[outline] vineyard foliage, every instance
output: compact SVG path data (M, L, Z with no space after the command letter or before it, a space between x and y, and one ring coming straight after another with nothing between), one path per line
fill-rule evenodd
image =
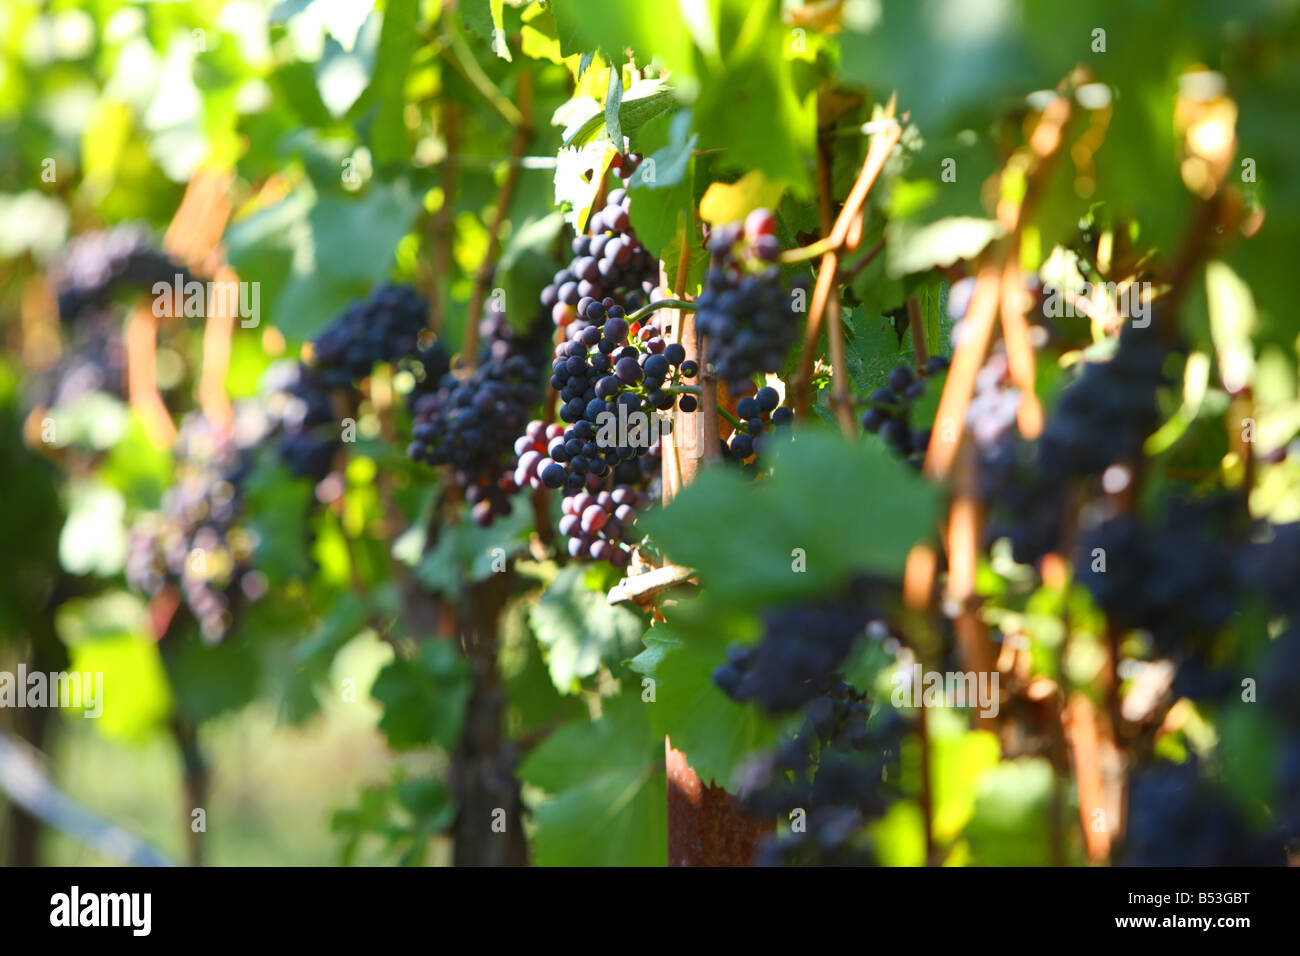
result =
M335 862L591 865L669 863L667 742L744 817L764 823L754 862L910 865L1283 864L1300 850L1300 341L1291 268L1300 240L1300 4L1287 0L1107 0L1065 5L1016 0L185 0L151 4L17 0L0 11L0 667L103 673L105 709L94 730L118 742L173 737L193 788L201 785L206 727L257 702L305 727L329 698L372 706L390 751L410 757L386 784L332 799ZM359 634L390 647L373 681L347 671ZM0 710L0 728L47 747L58 727ZM956 677L973 697L929 692Z

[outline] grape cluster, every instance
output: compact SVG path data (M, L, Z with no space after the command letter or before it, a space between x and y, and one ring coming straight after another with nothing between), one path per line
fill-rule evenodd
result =
M990 506L989 537L1008 537L1015 561L1031 565L1049 552L1059 549L1072 489L1081 484L1085 492L1097 492L1098 480L1110 466L1138 459L1144 442L1159 423L1156 392L1166 381L1163 369L1169 351L1153 332L1126 326L1119 336L1114 355L1106 362L1087 362L1075 382L1066 388L1039 441L1022 443L1012 432L1015 399L998 396L1016 393L1004 389L1005 360L995 355L989 362L989 400L976 409L973 432L978 444L979 483L982 497Z
M746 811L757 816L787 819L796 807L806 812L805 830L779 834L762 841L757 862L761 865L865 865L876 859L866 828L897 800L898 759L908 720L897 710L885 707L873 717L867 695L845 682L841 670L858 640L871 632L890 596L890 584L876 578L859 577L838 595L819 601L779 607L764 614L762 637L754 646L733 645L713 675L714 684L734 700L752 702L774 715L800 710L802 728L771 751L761 753L742 766L735 788Z
M550 312L555 325L566 328L575 322L580 329L587 324L585 304L588 300L601 301L612 298L625 308L634 310L647 301L657 284L659 276L657 260L638 240L630 219L630 200L626 189L618 188L609 193L605 206L590 217L587 234L575 237L572 244L573 259L554 276L553 282L545 287L540 296L541 305Z
M1181 764L1155 762L1135 770L1130 784L1125 839L1118 858L1123 865L1146 866L1249 866L1284 865L1286 861L1281 842L1272 834L1262 833L1250 826L1246 817L1223 786L1205 778L1195 758Z
M179 274L182 285L192 279L188 270L154 247L148 230L135 224L121 224L109 230L84 233L69 242L62 259L54 269L52 276L57 292L59 315L64 322L75 321L85 313L106 305L115 291L125 286L142 293L151 293L156 283L162 282L172 289Z
M743 807L752 814L786 820L796 807L805 811L804 828L767 837L759 847L757 864L767 866L810 865L872 865L877 861L867 826L884 815L902 794L899 788L901 744L910 724L898 710L888 706L872 717L866 695L838 680L826 692L803 705L801 729L773 750L759 756L741 768L738 790Z
M516 465L512 480L515 486L521 489L527 487L537 490L545 487L540 472L552 462L548 455L548 447L554 441L563 437L565 426L559 423L546 424L539 419L534 419L527 424L522 435L515 440L514 448Z
M1268 650L1262 671L1260 699L1273 718L1273 726L1281 729L1279 745L1273 759L1274 782L1279 813L1278 824L1284 837L1294 849L1300 849L1300 619L1293 615L1289 627L1274 640ZM1240 688L1240 681L1234 681L1234 688Z
M772 714L794 709L827 692L840 679L838 671L856 641L866 633L868 623L879 617L873 593L875 586L867 581L857 582L845 596L810 603L777 608L764 615L762 639L754 646L736 645L729 649L727 662L713 672L714 684L736 701L753 701Z
M426 345L417 347L416 351L396 360L398 371L410 374L411 386L406 399L409 408L413 411L416 404L422 396L436 392L450 369L450 357L440 341L436 341Z
M638 511L648 505L651 496L635 487L622 485L606 488L609 476L602 478L588 471L582 484L566 491L558 530L568 539L567 550L572 557L609 561L616 567L626 566L631 559L625 543L631 540L630 532ZM541 474L556 463L548 450L563 443L566 427L559 423L545 424L538 419L530 422L515 444L517 463L512 479L517 487L547 488Z
M864 403L870 407L861 415L860 423L864 431L879 435L893 452L918 468L921 464L930 440L931 428L914 429L911 423L912 407L915 401L924 395L928 378L941 374L947 370L948 361L940 356L932 356L919 374L909 366L899 366L891 371L888 385L875 390Z
M1058 483L1043 480L1038 467L1039 445L1021 440L1016 429L1020 392L1011 384L1008 362L1002 344L998 343L976 376L975 389L967 410L967 426L975 451L978 492L988 511L986 545L1000 538L1008 538L1013 558L1020 563L1031 564L1058 546L1067 503L1065 491Z
M1256 538L1240 550L1240 559L1232 562L1239 572L1240 596L1258 596L1261 605L1284 622L1279 634L1269 642L1259 662L1259 701L1271 717L1271 726L1280 729L1272 763L1278 827L1293 851L1300 850L1300 590L1295 586L1300 577L1300 523L1264 524L1254 529ZM1193 659L1199 671L1214 680L1212 699L1227 700L1230 695L1240 695L1242 672L1227 669L1219 660ZM1175 690L1190 696L1198 696L1175 683Z
M1177 655L1193 650L1218 631L1238 608L1242 591L1236 569L1247 516L1236 496L1221 495L1199 500L1170 499L1157 520L1149 521L1133 512L1120 513L1083 532L1076 561L1078 577L1111 622L1126 630L1141 628L1149 631L1160 653Z
M538 477L546 487L576 492L586 487L596 492L610 475L614 484L636 485L658 472L658 435L671 431L672 421L663 414L677 406L688 412L697 407L694 394L677 392L683 376L698 374L698 364L686 359L683 346L667 341L656 319L629 325L620 306L608 299L585 303L585 325L555 349L550 382L562 403L558 417L569 426L547 444L546 456L536 464Z
M271 423L258 403L240 403L230 434L222 434L197 412L183 418L176 446L176 481L164 494L161 509L143 516L131 529L126 571L127 581L134 590L153 596L170 584L176 586L206 641L217 642L229 631L239 602L259 599L267 590L266 577L252 566L257 535L241 525L242 495L254 451L266 438Z
M610 171L620 178L626 183L642 162L643 156L639 153L619 153L610 160Z
M321 383L330 389L348 389L369 375L374 365L380 362L394 362L417 353L420 347L420 337L427 321L428 308L426 303L411 286L386 284L377 287L365 300L351 304L328 325L313 341L313 367Z
M1160 422L1156 398L1157 390L1167 382L1163 370L1168 351L1153 329L1140 329L1128 324L1121 332L1114 355L1108 362L1087 362L1076 382L1065 390L1041 438L1041 466L1046 481L1101 475L1109 465L1138 458L1144 442Z
M485 353L471 373L463 378L451 372L444 375L437 389L420 395L414 402L413 440L408 447L408 456L432 465L449 467L472 507L472 519L483 527L510 511L509 496L518 490L509 461L515 440L530 419L530 410L539 397L536 366L528 353L528 344L516 338L503 314L492 311L479 323Z
M26 377L22 386L25 408L55 408L69 405L92 393L99 392L122 398L126 397L127 360L118 317L109 311L91 310L82 317L66 338L59 358L52 366Z
M778 372L786 354L794 344L797 328L791 292L783 286L776 261L781 250L775 235L776 219L768 210L755 210L743 222L714 228L709 241L711 259L703 290L697 301L696 327L708 341L708 357L732 394L751 395L755 387L750 378L759 372Z
M550 383L563 403L558 413L564 424L552 426L536 456L527 454L528 474L544 487L565 490L565 516L559 527L568 536L571 555L610 560L617 568L627 565L630 555L625 546L636 511L652 499L645 491L660 474L660 436L673 428L665 414L676 406L687 412L696 409L695 395L676 391L682 378L698 375L698 364L685 358L683 346L668 342L656 318L628 325L622 308L609 299L584 303L584 325L571 327L570 338L556 347ZM596 514L602 508L609 518Z
M318 482L330 472L341 439L340 418L335 409L333 393L317 377L311 368L299 362L285 361L269 368L263 380L263 402L272 420L278 424L276 436L280 458L294 474Z
M562 503L562 515L558 530L568 538L567 550L572 557L609 561L614 567L623 568L630 562L630 552L624 543L633 540L632 532L638 511L649 505L650 497L647 493L628 486L617 486L610 490L601 490L594 493L585 490L566 497Z
M758 456L768 435L779 429L791 426L794 420L793 410L782 404L778 391L768 385L757 390L755 395L742 398L737 402L736 411L741 424L724 444L725 455L733 461L744 461Z

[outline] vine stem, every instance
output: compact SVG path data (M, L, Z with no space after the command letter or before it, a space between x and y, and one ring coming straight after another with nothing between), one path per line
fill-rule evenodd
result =
M727 420L732 426L738 430L743 429L744 425L737 417L733 415L724 408L719 405L718 410L719 416Z
M661 309L672 309L682 312L694 312L698 309L696 303L680 299L665 299L650 303L625 317L625 319L629 324L639 320Z
M1010 377L1021 393L1017 409L1017 423L1022 436L1028 440L1035 440L1043 428L1043 413L1035 389L1035 357L1026 314L1028 297L1021 278L1019 234L1015 234L1009 245L1001 283L1001 327L1007 355Z
M445 281L450 272L450 261L454 206L452 199L456 189L457 165L453 160L459 147L460 111L456 102L448 100L443 109L443 135L446 151L441 180L443 200L442 205L430 221L430 239L432 246L428 328L436 334L440 331L442 320L448 309L449 299L445 291Z
M698 469L698 458L688 456L673 433L684 434L688 414L691 424L698 422L693 413L685 413L675 410L674 431L667 436L664 443L661 470L662 502L666 507ZM667 264L660 260L660 284L663 289L672 289L673 301L684 301L685 287L689 265L691 228L683 228L676 269L671 285L668 279ZM673 310L670 337L673 343L681 344L688 354L698 355L699 339L696 333L693 313L688 310ZM694 227L694 215L690 226Z
M782 251L777 260L783 264L795 264L824 256L828 252L834 251L834 246L830 238L826 237L802 247Z
M851 267L842 272L843 278L850 278L855 276L870 264L880 253L884 249L885 241L882 237L863 257Z
M795 404L797 414L806 420L810 407L810 396L813 358L823 319L835 288L841 253L855 219L862 210L869 192L883 168L885 161L901 136L901 125L895 120L873 138L861 171L842 207L830 234L824 241L828 247L823 254L814 289L805 331L804 348L795 382ZM892 98L888 109L892 112L896 105Z
M851 399L849 395L849 387L840 297L832 293L827 302L828 322L827 332L832 369L832 385L831 406L846 438L852 440L856 432ZM831 165L827 141L824 136L818 139L818 166L821 226L824 231L830 231ZM860 230L852 228L844 235L849 244L861 240ZM863 218L860 214L854 216L852 222L860 224ZM838 273L838 257L834 269Z
M156 381L156 340L158 321L148 306L143 304L132 312L126 331L128 394L129 403L139 414L152 443L157 447L170 448L177 439L176 427L158 391Z
M951 469L963 438L967 408L974 391L975 379L988 351L1000 303L1004 312L1015 309L1017 300L1005 291L1004 283L1012 277L1019 284L1018 234L1041 194L1046 177L1064 141L1064 127L1070 117L1070 99L1059 95L1043 112L1029 139L1029 149L1038 163L1030 172L1022 201L1003 199L996 213L1008 236L995 250L985 255L977 273L976 285L962 325L963 333L954 354L937 413L923 468L925 474L936 480L944 479ZM1004 329L1010 327L1013 338L1027 337L1027 326L1023 328L1013 317L1004 320ZM1015 344L1021 373L1024 377L1023 344ZM1028 388L1022 387L1022 393L1032 392L1032 380Z
M667 809L667 853L669 866L750 865L754 860L759 839L771 831L770 823L746 815L735 796L721 786L707 785L691 767L687 754L674 748L669 737L664 737ZM662 308L674 308L671 333L672 341L681 345L700 365L700 386L673 386L700 396L696 412L676 412L674 431L665 436L661 468L662 500L665 505L698 476L703 458L720 458L717 410L721 411L716 380L709 367L706 341L697 332L694 319L695 304L684 300L690 249L690 237L697 224L692 220L682 232L673 284L669 286L667 265L660 263L660 286L673 289L674 298L663 303L653 303L641 312ZM689 569L672 568L671 562L659 570L677 585L688 579ZM703 448L692 447L687 434L698 440Z
M488 230L488 246L476 277L467 313L465 334L460 355L461 366L467 369L473 367L478 344L478 329L481 312L494 271L494 266L500 241L501 230L517 185L521 168L518 163L512 161L508 166L506 176L499 190ZM531 120L532 76L529 71L520 76L518 95L521 110L510 155L511 160L517 160L526 150L532 135Z
M220 171L200 171L192 177L163 238L163 249L171 258L192 268L217 262L217 281L237 281L235 274L218 259L218 246L232 207L225 195L234 176ZM158 447L171 447L177 437L176 427L157 387L156 368L158 317L143 303L131 313L126 332L129 402L141 417L151 441ZM227 431L234 417L224 386L234 316L215 317L207 307L199 395L205 416L220 430ZM181 301L171 301L170 319L184 315Z

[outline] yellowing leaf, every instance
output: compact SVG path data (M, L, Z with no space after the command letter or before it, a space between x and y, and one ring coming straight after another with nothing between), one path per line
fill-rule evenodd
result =
M714 226L742 220L749 212L759 208L775 208L785 190L784 183L769 181L759 170L746 173L739 181L730 184L715 182L708 188L700 202L700 214L702 219Z

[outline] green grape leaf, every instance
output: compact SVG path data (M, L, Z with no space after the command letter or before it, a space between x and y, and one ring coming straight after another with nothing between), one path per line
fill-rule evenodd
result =
M421 557L415 569L416 578L426 587L434 591L454 593L461 587L463 579L476 582L506 569L508 558L524 547L534 519L525 493L513 500L510 514L483 528L469 522L441 527L436 546Z
M582 119L569 118L563 145L567 147L582 147L593 141L603 129L607 130L611 142L621 147L623 135L631 137L648 122L679 109L680 102L674 90L660 78L638 80L624 93L618 69L611 68L610 87L606 102L603 109L587 96L574 99L574 112L581 108L585 114L594 106L596 111Z
M474 35L487 39L492 38L494 27L494 15L493 4L496 0L466 0L466 2L458 3L456 9L460 14L466 26Z
M269 460L263 458L253 472L245 487L248 518L247 527L257 535L255 559L258 569L265 573L271 586L278 587L295 578L307 578L314 568L302 545L308 536L308 520L314 500L312 482L296 478L271 455Z
M555 688L564 694L576 691L580 680L595 673L601 663L614 663L634 652L645 627L644 617L621 606L610 606L600 581L590 582L588 569L578 565L570 565L559 572L538 603L530 609L530 623L544 652Z
M1050 763L1044 758L1021 758L1000 763L984 771L977 785L973 813L962 833L971 847L971 863L984 866L1043 866L1051 864L1051 835L1050 810L1052 802L1053 772Z
M638 237L647 249L662 257L678 246L676 242L685 223L690 221L694 199L694 164L693 151L699 135L690 133L691 117L690 111L682 111L672 116L667 133L667 143L646 157L631 177L628 186L635 212ZM662 119L646 126L646 132L661 132Z
M664 739L651 728L649 710L653 705L642 704L634 693L602 700L604 712L598 720L564 726L544 740L519 768L520 779L548 795L532 810L537 829L532 839L533 860L539 866L665 866L667 845L665 754Z
M645 3L610 3L593 10L588 0L554 0L551 6L554 13L562 52L565 56L599 50L614 54L630 47L639 63L645 64L656 58L680 77L694 76L694 61L689 33L677 6Z
M174 683L179 707L198 724L221 714L241 709L257 697L262 681L262 662L255 649L246 642L233 640L214 645L209 645L191 636L175 650L169 667Z
M370 142L375 161L380 164L405 162L409 155L405 114L407 100L404 94L407 77L417 44L418 0L389 0L386 6L369 86L363 96L364 108L373 105L377 111L370 129Z
M112 447L99 473L101 478L121 492L129 504L146 509L156 508L160 505L163 491L171 484L172 460L166 450L157 447L149 437L139 416L132 413L123 439Z
M294 663L302 665L316 665L327 664L338 650L366 626L366 608L360 598L350 591L342 591L334 598L323 620L310 637L296 644L293 654Z
M538 289L548 284L555 270L552 251L564 225L564 216L557 211L541 217L529 217L521 220L510 236L495 269L496 283L505 293L504 309L511 324L523 332L524 325L534 316L533 308ZM520 308L517 303L525 303L526 307Z
M673 560L698 569L701 582L716 599L740 602L781 602L815 595L858 572L899 575L910 547L931 530L936 512L936 492L879 447L848 443L826 429L801 431L793 443L778 441L779 456L772 477L757 483L731 469L717 468L707 470L667 508L647 514L640 523Z
M933 809L932 827L935 838L942 843L949 843L957 837L973 816L981 775L999 764L1000 748L997 737L992 732L971 730L967 727L965 715L946 708L934 708L929 711L930 737L931 798ZM908 745L920 746L916 738L909 738Z
M581 717L586 720L587 711L581 696L558 693L552 680L541 649L528 624L529 605L518 603L508 606L502 633L510 649L503 651L503 679L508 692L511 726L517 734L526 734Z
M1016 0L992 0L977 4L956 0L917 0L907 3L874 5L875 19L860 20L849 11L845 31L840 35L842 78L873 90L897 90L900 108L911 112L916 121L929 130L948 132L969 108L983 108L1013 94L1054 86L1061 76L1038 72L1032 67L1040 59L1031 54L1018 28L1018 6ZM1079 53L1087 53L1087 31L1082 32Z
M603 178L615 153L613 147L602 139L590 143L580 149L563 147L558 153L555 177L555 200L557 205L566 208L565 218L577 233L584 231Z
M623 89L621 73L621 66L611 63L609 71L609 81L606 99L603 111L606 129L610 139L617 149L622 150L624 131L620 121L620 110L623 99Z
M492 50L498 57L509 62L513 61L506 39L503 15L503 0L490 0L490 11L492 27Z
M726 662L726 650L732 643L750 643L759 625L752 614L728 611L703 598L682 603L671 610L669 620L650 629L644 637L645 650L629 662L629 668L653 680L654 700L649 705L651 723L657 733L669 737L674 747L685 754L702 781L725 787L731 783L737 766L749 753L774 741L777 729L757 708L732 702L712 681L712 671Z
M69 650L69 672L97 676L91 681L95 686L95 694L88 696L83 684L82 705L93 703L87 697L92 696L103 711L93 721L95 729L110 739L139 742L147 739L164 725L173 708L173 693L156 643L139 630L112 634L103 634L75 644ZM96 708L88 707L85 714L92 714Z
M793 191L803 196L811 187L817 120L816 98L796 86L790 30L782 24L778 5L773 0L743 1L724 5L726 15L720 45L726 52L723 63L714 62L708 75L701 78L699 97L695 105L696 129L700 132L702 148L722 150L714 158L721 171L760 172L770 179L788 184Z
M416 657L410 660L396 659L383 668L373 683L369 694L385 708L379 725L395 750L411 749L435 743L449 750L458 739L470 688L467 663L450 641L436 639L423 642Z
M1003 234L1004 229L998 221L966 217L951 217L920 226L906 221L891 222L886 228L885 256L889 275L895 279L910 274L927 272L939 266L948 266L960 260L974 259L989 243Z
M326 195L319 197L308 217L312 230L317 277L326 276L363 281L369 284L385 278L392 266L397 242L409 229L419 205L406 181L399 180L391 183L372 183L365 194L358 196Z

